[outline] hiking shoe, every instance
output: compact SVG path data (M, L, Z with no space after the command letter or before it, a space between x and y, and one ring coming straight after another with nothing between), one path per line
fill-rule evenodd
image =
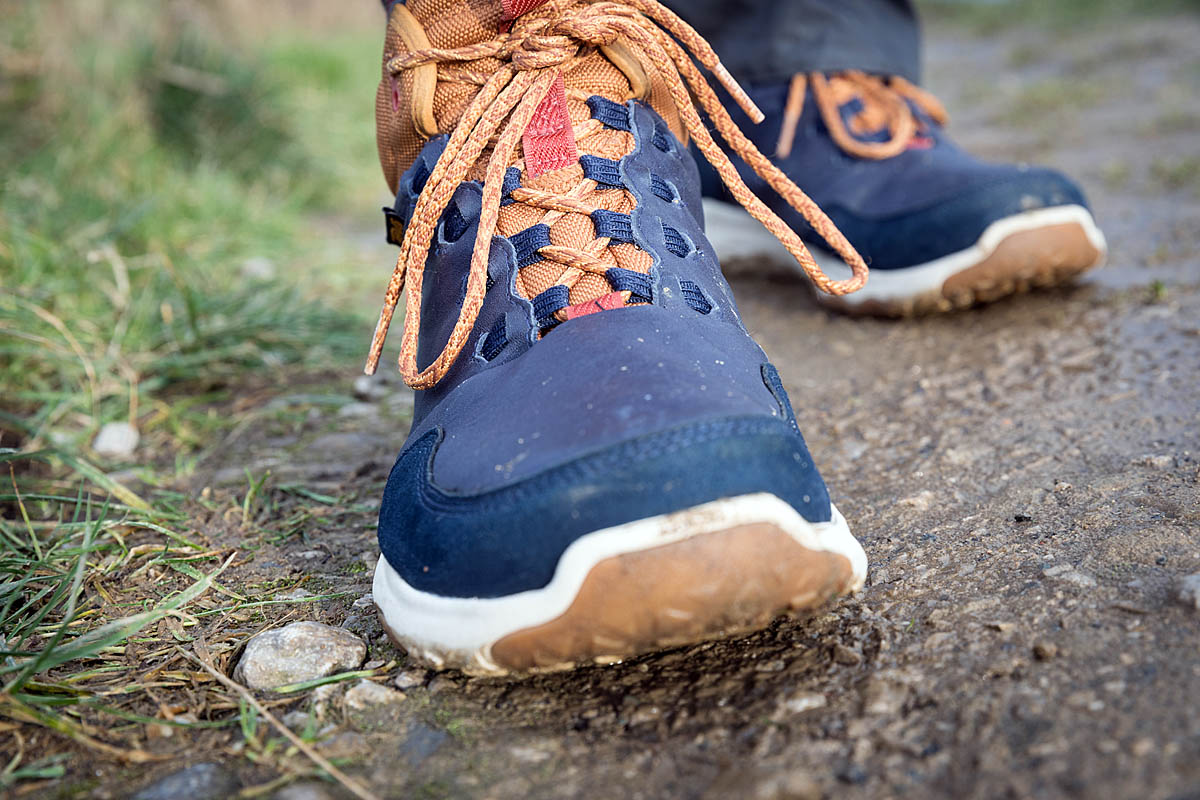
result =
M377 110L380 156L396 202L388 210L389 238L402 246L367 366L373 371L400 294L406 302L400 372L417 391L412 429L385 487L378 528L381 551L372 593L385 628L419 662L483 673L541 670L602 661L761 626L780 610L812 607L863 585L866 557L833 504L809 454L776 371L746 332L703 230L698 169L680 137L694 135L738 193L805 259L798 237L750 196L701 123L686 85L725 128L735 150L754 161L678 40L720 76L724 72L702 39L655 3L523 2L412 0L391 6ZM842 285L814 275L835 292L861 285L866 267L799 191L777 172L771 178L855 264L856 276Z
M905 80L847 72L827 76L819 73L797 75L791 82L753 88L750 95L766 111L768 120L751 132L751 137L791 179L804 186L871 266L871 281L862 291L847 296L819 298L826 304L848 312L896 316L961 308L1037 287L1050 287L1068 282L1103 261L1107 247L1078 186L1062 174L1046 168L983 163L958 147L942 132L947 115L935 97ZM744 215L718 203L709 210L710 230L723 258L731 247L742 253L779 253L775 243L746 239ZM820 250L816 234L746 167L741 168L748 182L805 240L818 245L813 254L831 276L847 270ZM729 197L710 169L703 179L706 197Z

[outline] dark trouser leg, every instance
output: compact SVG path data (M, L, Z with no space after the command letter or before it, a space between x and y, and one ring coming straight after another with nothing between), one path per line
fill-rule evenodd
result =
M897 75L919 83L919 29L911 0L667 0L667 4L707 39L736 79L752 84L774 83L786 80L796 73L814 71L828 72L851 69L880 74Z

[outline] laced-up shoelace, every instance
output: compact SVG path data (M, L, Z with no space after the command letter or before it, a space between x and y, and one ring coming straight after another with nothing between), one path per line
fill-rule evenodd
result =
M856 71L847 71L828 77L820 73L798 73L791 81L776 153L779 158L790 154L809 84L825 125L834 141L845 153L861 158L884 159L896 156L908 148L919 131L918 121L908 101L913 103L938 124L944 126L949 119L944 107L933 94L898 76L883 78ZM862 110L851 119L851 131L846 126L839 107L856 97L862 102ZM888 131L888 140L879 142L865 141L853 135L884 130Z
M481 58L494 57L505 62L485 81L458 120L417 201L386 295L365 371L375 372L401 291L405 291L406 311L399 363L402 376L413 389L431 388L446 375L467 341L484 301L490 241L497 227L505 170L514 160L517 145L544 97L586 48L596 48L624 40L665 84L679 113L681 123L737 201L782 242L817 287L830 294L846 294L864 286L869 271L862 258L818 206L763 155L737 127L692 59L710 71L756 123L764 116L719 61L713 50L696 31L655 0L552 0L537 11L516 18L510 29L485 42L453 49L425 48L393 58L386 67L393 76L432 63L463 76L461 65ZM441 353L422 371L416 365L423 273L437 224L457 188L491 145L492 150L486 167L478 229L459 316ZM852 278L832 281L818 266L800 238L747 187L702 120L693 97L727 145L797 211L851 267ZM511 191L511 199L554 214L595 211L583 198L597 185L586 177L573 189L558 194L525 187ZM600 237L585 249L549 246L538 249L539 257L564 266L563 280L582 272L604 271L598 256L610 242ZM574 128L577 142L597 131L595 119Z

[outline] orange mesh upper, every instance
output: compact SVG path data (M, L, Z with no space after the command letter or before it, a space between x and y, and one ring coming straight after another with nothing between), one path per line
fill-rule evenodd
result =
M384 69L377 96L377 137L381 163L390 189L395 193L401 175L414 161L424 143L413 122L413 75L405 70L396 82L400 102L393 103L393 78L386 65L394 58L412 50L403 38L397 5L391 16L383 55ZM500 5L489 0L410 0L405 9L421 24L432 48L453 49L490 40L498 34L501 17ZM597 94L620 103L633 98L631 82L598 48L582 53L563 71L569 117L577 129L592 117L585 99ZM587 214L550 212L520 203L512 203L501 208L496 233L508 237L540 222L549 222L551 244L580 249L597 239L594 226ZM449 132L488 75L500 65L499 59L486 57L450 68L441 67L433 104L439 131ZM561 281L562 265L541 260L520 270L516 283L518 291L529 300L559 281L569 285L571 304L586 302L612 291L604 277L586 272ZM578 143L580 152L618 160L632 151L635 138L628 132L598 127L596 131ZM648 274L653 257L635 246L626 244L604 249L598 256L606 264ZM582 169L577 165L531 180L523 170L522 186L561 193L583 181ZM628 214L636 205L632 193L612 189L591 191L586 199L592 206ZM661 88L647 99L653 104L656 93L666 117L674 116ZM481 181L487 165L483 158L469 177ZM523 154L518 148L518 165Z
M701 37L657 0L550 0L502 27L499 0L412 0L392 7L385 44L383 74L377 96L377 126L381 165L392 191L427 139L441 133L450 134L445 148L416 203L387 292L366 368L374 372L396 306L403 292L407 311L401 350L401 373L414 389L436 385L462 351L483 303L490 236L511 236L538 223L548 226L550 244L537 248L540 260L520 269L516 289L529 300L553 285L565 285L571 306L596 300L595 308L613 308L614 294L604 275L611 266L647 273L654 259L635 245L598 237L590 215L599 209L628 214L637 201L626 189L608 189L585 177L578 161L554 170L572 150L554 141L555 161L531 149L537 177L525 170L522 142L528 131L530 148L546 148L544 128L558 136L568 116L578 152L619 161L635 147L633 135L593 120L586 99L598 95L620 104L636 96L655 109L681 141L690 136L738 201L782 242L819 288L840 295L863 285L868 270L859 255L816 205L758 150L733 122L693 59L709 70L753 120L763 116ZM425 263L438 220L463 179L483 182L483 200L462 309L441 354L422 370L415 361ZM853 278L835 282L822 272L796 233L750 191L713 137L714 132L820 233L852 268ZM565 92L549 105L560 115L551 127L532 126L538 107L561 82ZM505 170L514 166L521 171L520 185L501 203ZM560 321L570 315L562 308L555 315ZM633 293L618 292L627 304ZM710 118L710 131L697 106Z

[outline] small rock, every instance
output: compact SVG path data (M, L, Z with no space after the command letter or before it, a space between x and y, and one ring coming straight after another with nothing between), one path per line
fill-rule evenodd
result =
M426 680L427 674L425 670L421 669L409 669L400 672L394 680L394 685L401 690L423 686Z
M897 715L901 710L908 696L908 691L907 687L889 680L880 678L872 678L864 692L863 714Z
M1032 647L1033 653L1036 659L1040 661L1049 661L1058 656L1058 646L1049 640L1038 640Z
M759 672L778 672L783 671L786 667L786 662L781 659L774 659L760 663L755 666L755 670Z
M1176 589L1176 598L1181 604L1200 612L1200 573L1196 573L1179 579Z
M397 703L405 699L405 695L401 692L378 683L366 679L362 679L347 691L344 698L345 707L349 710L361 710L379 705L384 705Z
M985 677L990 679L999 678L1009 678L1007 677L1019 678L1026 662L1019 658L997 658L989 664L984 673Z
M144 788L133 796L133 800L176 800L183 797L189 800L223 800L236 794L241 788L239 780L230 772L217 763L200 763L175 772Z
M298 601L315 596L311 593L301 588L296 588L286 592L276 593L272 598L276 601Z
M748 796L748 800L820 800L822 792L818 783L809 775L801 772L791 771L781 771L764 779L757 784Z
M262 256L248 258L241 264L241 274L245 279L268 281L274 279L276 272L274 262L270 259Z
M344 706L349 722L356 728L362 730L377 729L392 725L399 720L402 712L401 704L406 698L402 692L368 680L363 679L346 691L344 699Z
M374 603L373 596L370 592L355 600L352 604L354 608L360 609L373 607Z
M1134 461L1135 465L1148 467L1153 469L1162 470L1169 470L1173 468L1175 464L1175 460L1174 456L1165 454L1154 455L1148 454Z
M417 721L408 725L396 752L412 767L418 766L438 751L449 738L449 734L442 730L431 727L421 722Z
M1130 749L1132 754L1138 758L1143 758L1153 752L1155 745L1153 740L1146 737L1142 737L1133 742Z
M342 698L344 686L337 684L325 684L314 689L311 694L311 707L318 720L323 721L331 719Z
M118 458L128 457L133 454L139 442L140 437L136 428L128 422L110 422L102 426L93 441L92 448L96 453L102 456Z
M854 763L849 763L837 772L836 777L841 781L846 783L855 785L865 783L868 779L869 775L863 767Z
M372 376L361 375L353 381L353 395L360 400L370 402L378 401L387 395L389 391L385 380L379 375Z
M1061 580L1073 584L1082 588L1092 588L1098 585L1095 578L1088 574L1077 570L1072 570L1059 576Z
M453 692L459 690L459 684L447 675L440 672L430 680L427 687L430 694L437 695L447 692Z
M662 711L660 707L653 705L641 705L634 709L629 718L629 725L639 725L657 721L662 715Z
M924 649L931 652L942 648L952 643L960 641L962 637L958 632L941 631L934 633L927 637L923 645Z
M281 717L281 722L289 729L298 734L303 735L311 728L315 729L318 720L315 714L304 710L294 710L288 712Z
M820 800L822 794L819 784L806 773L788 770L769 771L761 767L733 768L720 775L703 795L704 800L735 798L742 800Z
M341 406L338 410L338 416L343 417L363 417L375 415L377 410L374 404L365 402L352 402Z
M553 753L549 747L544 745L520 745L509 748L510 756L517 762L528 764L536 764L544 762L552 758Z
M799 714L807 711L825 707L827 703L827 699L823 694L815 693L799 693L787 699L783 705L784 710L792 714Z
M373 572L375 570L379 557L379 550L371 549L360 552L357 559L367 567L368 572ZM371 601L370 608L374 605L373 596ZM367 597L372 596L368 594Z
M259 634L250 640L234 672L234 677L252 689L268 689L314 679L357 668L366 657L366 646L362 640L345 630L310 621L301 621Z
M833 658L835 662L843 665L852 666L860 664L863 659L861 653L841 643L836 643L833 649Z
M914 495L903 499L899 501L899 505L910 507L919 512L927 511L931 506L935 498L934 492L928 490L924 490Z
M274 796L273 800L334 800L334 796L328 792L322 784L314 782L292 784L278 791Z
M318 742L318 746L321 753L329 759L348 759L361 757L368 749L367 737L360 733L352 731L343 731Z
M1060 564L1043 570L1043 574L1048 577L1056 578L1065 582L1073 584L1082 588L1091 588L1097 585L1096 579L1088 574L1074 568L1068 564Z

